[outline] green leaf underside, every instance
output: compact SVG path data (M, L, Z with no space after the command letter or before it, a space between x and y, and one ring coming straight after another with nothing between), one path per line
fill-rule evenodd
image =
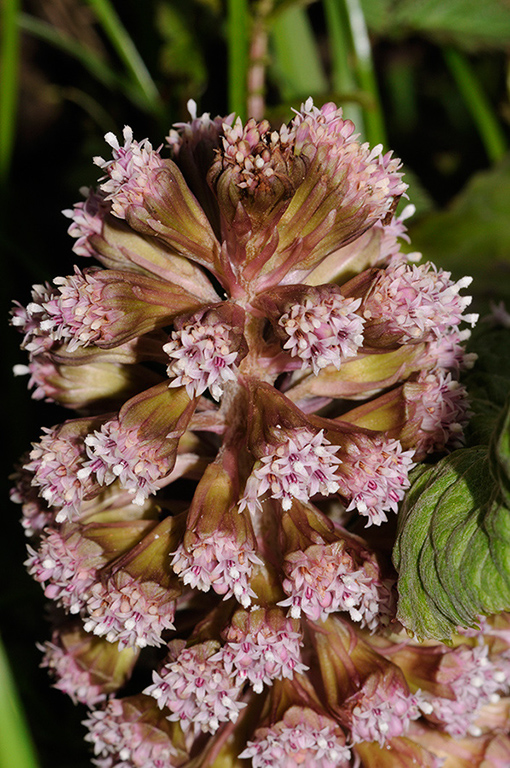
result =
M510 609L510 515L508 489L510 462L510 416L508 412L501 420L491 447L484 445L456 451L430 468L422 467L414 473L412 485L400 513L398 534L394 552L394 561L399 574L399 596L398 617L405 627L421 638L429 638L448 642L457 626L475 626L479 615Z

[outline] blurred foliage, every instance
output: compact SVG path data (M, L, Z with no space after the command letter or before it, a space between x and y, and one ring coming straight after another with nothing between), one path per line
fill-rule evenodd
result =
M342 105L364 139L390 147L402 158L410 186L409 195L417 207L412 246L459 276L468 273L475 277L474 291L482 308L489 298L510 297L510 159L505 155L510 135L509 65L510 35L510 2L502 0L163 0L3 0L0 13L0 175L3 180L0 239L7 271L0 285L6 316L11 298L27 302L30 284L71 272L73 260L61 210L79 198L77 190L98 180L91 156L105 154L103 134L130 123L137 138L149 137L157 147L173 122L187 120L187 100L196 99L199 111L246 114L252 107L266 113L275 124L289 119L302 100L312 94L317 104L331 99ZM43 767L76 768L90 764L80 724L85 711L71 707L63 695L49 688L46 672L37 668L41 656L34 643L46 639L41 590L22 569L25 546L15 507L5 517L4 540L11 542L2 559L4 591L0 597L3 637ZM12 363L24 362L16 333L4 325L5 402L2 427L12 463L40 434L40 426L61 422L60 408L30 401L23 385L11 375Z
M452 271L456 278L469 274L475 280L469 290L476 296L477 309L487 313L489 301L505 300L510 307L510 229L509 222L510 200L510 157L506 156L501 163L490 169L474 175L463 190L446 209L432 212L410 227L412 246L440 265Z
M368 25L375 34L400 39L404 37L417 34L426 36L437 43L452 43L462 49L471 51L491 48L507 51L510 39L510 8L506 0L431 0L361 0Z

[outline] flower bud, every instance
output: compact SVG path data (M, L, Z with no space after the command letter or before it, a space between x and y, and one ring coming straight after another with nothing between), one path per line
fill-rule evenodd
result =
M169 566L169 555L182 534L182 519L167 517L148 532L135 546L102 569L100 579L91 585L85 607L88 614L84 627L86 631L105 637L110 642L118 642L120 648L136 646L140 647L160 645L163 641L161 635L166 629L174 629L175 599L181 594L181 589Z
M53 631L51 642L47 642L39 648L45 652L41 667L46 667L55 680L54 687L69 695L74 703L78 702L91 706L106 700L107 696L121 688L130 677L138 656L138 651L130 648L120 650L118 646L84 632L81 620L64 623Z
M100 430L89 433L85 439L89 460L85 462L79 476L86 481L92 476L101 485L108 485L116 481L134 496L134 503L139 504L158 489L157 482L169 475L175 464L179 441L186 429L195 407L195 402L189 398L183 387L171 390L164 382L132 398L123 405L117 417L104 423Z
M213 267L219 246L207 218L189 189L178 167L170 160L163 160L146 139L140 143L133 139L132 131L127 125L123 132L125 142L122 148L113 134L106 134L105 139L113 149L113 160L107 161L99 157L94 162L108 173L109 180L100 186L107 195L107 199L111 200L113 213L124 220L137 231L145 235L156 235L174 251L206 266Z
M133 231L126 223L110 213L111 205L105 198L103 191L96 192L84 189L86 200L63 212L72 221L67 233L77 239L72 250L80 256L93 256L104 266L110 269L127 271L150 277L157 277L179 286L186 291L204 300L213 301L219 300L210 282L197 266L153 238L143 236Z
M252 569L262 562L257 555L257 546L250 518L246 513L237 511L238 483L236 462L233 451L225 451L221 458L207 467L195 492L186 523L186 532L182 542L173 555L172 566L184 583L206 592L211 588L226 599L233 596L245 607L249 606L256 593L250 587Z
M189 757L182 731L178 724L168 723L165 710L161 713L151 697L140 694L120 699L111 699L104 708L91 711L88 718L83 723L89 731L85 739L92 744L97 763L106 768L111 768L127 764L136 768L158 768L162 765L183 764Z

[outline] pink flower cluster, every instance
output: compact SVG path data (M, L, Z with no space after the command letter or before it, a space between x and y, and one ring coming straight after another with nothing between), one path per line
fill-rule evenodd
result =
M415 463L459 444L469 411L459 372L474 361L462 348L476 317L465 312L470 299L461 293L468 283L401 251L409 208L394 216L405 189L398 158L359 142L352 124L333 103L318 108L309 99L288 125L275 129L266 121L196 117L171 129L166 150L135 140L129 126L123 129L123 144L108 133L113 159L95 158L103 174L98 191L85 190L85 200L66 212L75 255L96 262L33 288L28 305L15 304L11 317L30 360L15 371L29 376L34 395L75 411L64 423L45 430L17 471L13 500L21 504L29 544L28 570L58 607L58 619L43 659L61 690L92 709L85 723L99 768L245 765L328 768L417 764L434 768L462 742L467 754L489 732L487 706L498 707L507 693L508 645L490 635L456 639L454 651L409 640L395 619L395 573L390 559L391 526L377 539L373 532L397 512ZM143 691L123 690L139 660ZM420 654L431 675L424 681L417 659ZM457 676L440 678L451 660Z

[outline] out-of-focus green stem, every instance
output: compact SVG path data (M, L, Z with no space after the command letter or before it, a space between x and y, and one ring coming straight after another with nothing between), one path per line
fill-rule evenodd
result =
M352 42L355 61L355 68L360 87L370 96L371 105L364 109L365 130L367 139L371 145L380 143L387 145L385 127L373 62L370 41L362 8L359 0L344 0L352 38Z
M228 80L228 97L229 111L234 112L244 120L246 116L247 104L247 85L249 60L248 53L249 39L248 35L249 19L249 11L248 0L228 0L227 12Z
M38 768L38 763L24 717L1 640L0 641L0 765L11 768Z
M17 25L17 19L19 0L3 0L2 8L0 17L2 22L1 27L0 76L0 183L5 182L10 166L14 142L16 118L18 68L19 60L19 31Z
M476 125L487 154L491 162L498 162L507 151L507 144L504 133L490 102L481 87L466 56L458 50L451 47L444 47L443 54L446 62L464 99L466 105Z
M345 8L339 0L323 0L327 28L331 54L331 72L333 89L339 96L357 91L357 85L351 64L352 54L352 40L348 24ZM354 122L357 132L364 136L363 111L359 104L351 102L343 105L343 115Z
M265 114L265 74L267 63L268 29L268 16L273 11L274 0L258 0L254 12L250 32L248 69L247 76L247 107L248 115L258 120L262 120Z
M161 100L156 86L132 39L123 25L109 0L88 0L88 4L92 7L107 36L136 84L144 95L153 112L158 112L161 108Z
M285 101L290 102L328 92L328 84L322 66L316 43L306 11L302 8L295 5L283 10L279 7L274 15L270 30L271 38L274 50L274 62L275 70L279 76L281 93Z

